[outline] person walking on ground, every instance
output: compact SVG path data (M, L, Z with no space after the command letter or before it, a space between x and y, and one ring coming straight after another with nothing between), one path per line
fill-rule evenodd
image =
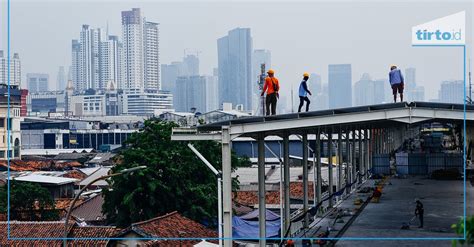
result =
M397 67L396 65L392 65L391 67L391 71L389 73L389 81L391 85L394 98L394 102L397 102L397 90L400 95L400 102L403 102L404 79L404 78L401 72Z
M303 107L305 100L306 102L306 112L310 111L309 110L310 101L308 97L307 98L307 94L312 95L307 86L307 82L309 78L309 74L308 73L304 73L302 82L300 83L299 90L299 96L300 102L298 110L298 112L301 112L301 108Z
M271 111L271 115L276 115L276 107L277 101L279 97L279 90L280 88L278 79L274 76L274 72L271 68L267 73L268 75L265 80L265 82L261 96L264 96L265 92L267 93L265 101L266 109L266 115L270 115L270 109Z
M415 216L417 216L419 218L420 224L419 228L423 228L423 221L424 209L423 205L420 200L417 199L416 202Z

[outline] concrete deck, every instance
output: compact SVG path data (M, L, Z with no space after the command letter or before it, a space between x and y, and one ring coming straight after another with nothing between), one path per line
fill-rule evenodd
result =
M453 238L457 237L450 225L456 223L463 215L463 180L449 181L434 180L422 177L411 177L404 179L389 178L384 188L380 203L369 203L343 234L342 238L432 238ZM432 246L451 246L451 240L406 240L402 241L392 240L341 240L336 243L336 246ZM333 229L329 237L335 237L342 228L354 216L345 216L342 223L335 223L334 218L327 217L320 219L304 234L298 237L315 237L329 226ZM423 202L425 210L424 229L418 229L418 220L415 220L409 230L402 230L401 227L404 222L408 222L414 215L415 206L414 199L418 198ZM366 199L370 194L353 193L337 206L352 211L357 207L352 204L355 198ZM474 199L474 188L468 181L467 186L467 214L471 216L474 212L474 208L469 202ZM375 180L368 180L362 187L374 185Z

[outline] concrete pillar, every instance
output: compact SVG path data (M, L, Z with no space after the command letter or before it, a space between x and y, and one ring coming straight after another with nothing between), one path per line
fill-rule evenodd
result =
M266 214L265 191L265 147L264 138L265 138L264 134L259 134L258 137L258 192L259 214L259 242L261 247L265 246L266 242Z
M338 174L337 191L341 190L343 185L343 172L342 168L343 164L342 150L342 130L339 126L338 139L338 147L337 151L338 151L337 155L338 159ZM338 198L342 200L342 196Z
M318 128L315 140L316 144L315 146L316 156L316 199L317 203L320 203L322 199L321 198L322 181L321 168L321 148L320 129Z
M290 184L289 153L289 138L288 134L285 133L283 137L283 149L284 171L284 187L283 191L284 197L284 213L282 214L284 217L284 231L286 232L288 229L290 221L290 189L289 191Z
M332 141L332 130L329 130L328 135L328 179L329 183L327 184L329 185L328 192L330 196L333 192L333 168L332 157L333 153L332 150L333 146ZM329 202L329 207L333 207L333 199L330 199Z
M365 160L366 158L365 167L365 171L364 171L366 175L365 174L365 179L368 179L369 177L368 171L370 168L370 148L369 133L369 129L366 129L365 132Z
M224 246L232 246L232 188L231 165L231 140L229 130L229 126L222 126L222 168L223 190L223 222L224 226L223 231L224 242Z
M303 199L303 206L305 213L308 209L308 138L307 133L304 133L302 138L303 148ZM303 228L308 228L309 222L309 218L307 214L306 215L303 224Z
M372 164L372 155L373 151L372 140L373 133L371 129L367 129L368 136L367 137L367 149L368 159L367 163L368 165L367 170L370 170L371 172Z

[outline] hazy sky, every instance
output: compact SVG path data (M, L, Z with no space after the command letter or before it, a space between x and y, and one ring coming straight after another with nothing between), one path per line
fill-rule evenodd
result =
M41 1L11 0L11 52L21 53L23 77L30 72L49 73L54 89L58 66L70 66L71 39L78 39L82 24L105 28L108 22L110 34L121 35L121 11L139 7L148 20L160 23L160 48L161 64L182 59L184 49L199 50L201 74L212 74L212 68L217 66L217 39L227 34L229 30L238 27L250 27L253 38L253 48L258 49L267 49L271 51L273 68L282 85L283 96L291 87L296 88L304 71L321 74L323 82L327 82L328 63L352 63L352 81L356 82L367 71L374 79L386 78L390 64L397 64L402 70L407 67L416 67L418 85L426 86L426 100L436 98L440 82L449 79L462 79L462 48L411 47L411 27L434 19L465 10L467 14L467 41L470 47L473 39L473 2L469 0L436 2L420 1L389 2L385 1L333 1L329 2L315 1L262 1L258 2L240 1L176 1L172 2L156 1L133 2L127 1ZM0 49L6 50L6 0L1 0L1 30Z

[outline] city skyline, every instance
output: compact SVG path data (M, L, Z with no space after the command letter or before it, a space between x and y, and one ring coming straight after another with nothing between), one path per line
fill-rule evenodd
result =
M11 38L12 42L11 51L22 54L24 72L22 76L24 81L27 72L49 73L52 82L56 81L57 66L70 66L70 38L75 37L81 25L87 23L95 27L108 27L110 34L121 35L120 12L134 7L141 8L146 17L160 23L160 59L162 63L169 63L178 59L183 50L191 48L200 51L201 69L203 75L211 75L213 68L217 66L217 52L215 40L224 35L230 30L237 27L249 27L252 31L254 49L264 49L272 51L272 63L278 77L282 83L282 95L287 94L298 85L301 73L306 71L321 75L323 84L329 82L326 69L329 64L346 63L352 64L352 86L363 73L370 73L374 79L383 79L387 77L388 67L394 61L403 70L409 67L417 68L420 85L426 88L426 100L437 98L437 91L431 85L440 85L443 80L462 80L462 56L452 49L412 48L409 39L409 28L424 21L466 9L468 18L466 30L470 31L473 4L468 2L439 3L429 11L397 21L398 26L391 32L397 34L390 38L383 27L394 22L385 17L382 24L376 26L381 34L371 37L368 32L374 24L369 22L370 18L389 14L385 9L396 9L409 13L421 8L431 8L422 3L388 3L383 5L371 4L372 12L367 12L364 4L314 2L316 3L299 3L292 6L286 3L275 3L267 11L276 11L287 17L293 16L295 10L305 6L302 13L318 13L312 17L298 17L296 21L279 26L279 34L270 39L268 37L272 30L263 23L240 19L236 13L251 6L258 7L263 3L220 3L210 7L207 2L174 4L161 2L155 3L144 2L140 3L121 2L111 5L106 2L96 8L86 15L77 18L70 18L60 25L61 35L45 44L40 36L35 47L41 43L44 51L52 51L48 47L53 46L57 47L46 63L38 63L39 58L28 52L32 48L20 46L24 41L18 38L17 30L26 28L34 33L44 30L49 20L26 26L21 18L15 18L12 23ZM207 35L196 35L203 24L209 24L210 17L200 15L200 9L207 6L217 10L229 7L234 9L222 24L206 25ZM174 10L181 6L197 7L195 11L184 9L193 17L200 16L191 24L185 25L163 10ZM351 19L352 23L364 26L356 30L346 27L344 18L352 18L345 8L335 11L342 6L356 8L371 17ZM84 5L75 2L64 5L58 3L45 12L53 11L58 18L68 13L73 9L82 9ZM37 14L29 12L24 6L36 4L26 1L12 4L12 18L22 13ZM326 11L336 15L326 27L321 26L318 21L327 17ZM308 34L309 38L299 38L298 30L316 30ZM342 38L346 35L355 36L351 44L346 44ZM275 23L267 26L276 26L280 21L270 17L265 23ZM248 9L250 19L255 18L256 12L253 7ZM294 36L298 46L287 46ZM316 43L304 41L313 37L318 38ZM211 11L213 17L220 16L221 12ZM467 34L467 42L472 44L472 35ZM294 30L289 30L290 24L298 24ZM0 47L4 47L6 38L3 36ZM368 57L361 62L361 53ZM57 43L66 38L69 43ZM184 35L194 39L180 39ZM102 11L100 15L94 15L95 11ZM303 51L299 56L294 50ZM340 31L336 32L327 29L336 29ZM33 25L37 30L30 30ZM72 26L71 22L80 24ZM45 8L41 4L38 9ZM328 46L331 39L333 44ZM35 53L40 52L37 48Z

